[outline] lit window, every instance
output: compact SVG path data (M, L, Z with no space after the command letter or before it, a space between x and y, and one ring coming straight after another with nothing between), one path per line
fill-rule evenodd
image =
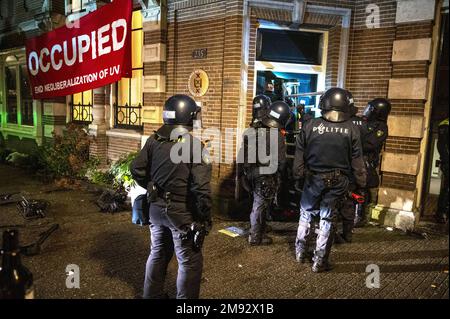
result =
M6 107L6 120L8 123L24 125L30 126L34 125L33 102L28 77L26 65L20 65L16 62L20 61L16 58L12 59L8 57L5 61L10 62L10 65L6 65L3 70L4 74L4 91L3 93L5 97Z
M7 123L18 123L18 110L17 87L17 77L16 66L9 66L5 68L5 83L6 101Z
M142 14L140 10L133 11L132 20L132 78L122 78L117 84L117 91L116 95L117 99L117 103L115 106L115 127L129 128L133 128L133 129L141 127L141 109L143 102L143 62L142 57L143 39L142 18Z
M76 13L85 10L87 6L88 6L90 1L88 0L68 0L69 7L70 9L68 13Z
M75 123L87 124L92 122L93 119L92 114L92 90L88 90L80 93L77 93L72 96L71 113L71 121Z

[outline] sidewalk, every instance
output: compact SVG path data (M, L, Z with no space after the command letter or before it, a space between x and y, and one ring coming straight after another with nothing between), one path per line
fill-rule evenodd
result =
M448 264L449 260L448 236L444 228L424 223L420 225L429 234L426 240L399 232L376 227L357 229L352 244L334 246L332 256L335 268L332 272L320 274L311 273L309 264L301 265L295 262L293 247L297 223L272 223L274 245L265 247L249 247L244 238L231 238L217 231L230 225L244 227L247 223L225 221L215 217L213 230L206 240L204 251L205 258L201 298L449 298ZM41 254L33 257L23 257L23 262L34 274L37 298L138 298L141 293L145 264L149 249L149 229L131 225L130 212L125 212L112 215L100 213L94 203L96 195L88 192L68 190L45 192L53 188L29 177L24 171L0 165L0 194L19 190L30 198L45 199L52 203L46 218L26 223L13 205L0 206L0 226L11 225L20 225L21 241L23 245L31 242L51 224L57 223L61 226L45 243ZM81 289L67 289L65 268L67 264L78 264L81 274ZM378 265L381 273L379 290L366 288L366 267L370 264ZM172 298L175 293L176 262L175 258L169 267L167 289Z

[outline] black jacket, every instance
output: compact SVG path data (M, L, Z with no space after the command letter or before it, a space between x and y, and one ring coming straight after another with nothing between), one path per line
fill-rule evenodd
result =
M296 139L296 150L293 170L294 178L298 179L303 177L305 168L315 173L327 173L335 170L339 170L350 177L353 175L358 186L364 187L366 183L366 172L364 164L360 134L357 127L349 120L344 122L337 123L328 121L323 118L316 118L306 122Z
M277 173L282 174L284 171L286 163L286 148L285 137L281 134L280 130L272 129L259 125L261 126L251 127L244 132L241 146L238 155L238 163L237 167L238 171L238 176L241 177L244 173L250 175L254 178L265 175L263 169L267 169L270 164L266 162L262 162L258 155L259 154L258 147L260 139L265 136L266 157L270 159L270 162L276 166L273 173L268 175L276 174ZM271 130L276 130L276 140L273 142L276 143L277 153L270 151L270 134Z
M388 136L388 128L387 123L380 121L372 121L368 122L365 122L362 127L361 133L362 137L363 152L365 156L369 156L371 154L375 155L375 157L378 157Z
M175 227L179 227L197 221L210 221L211 217L211 192L210 188L211 170L211 164L208 156L200 141L188 133L184 135L176 141L171 141L168 137L159 135L157 132L148 138L145 145L131 165L131 173L136 182L142 187L150 191L153 184L157 186L162 192L170 192L172 196L171 202L168 208L168 214ZM179 149L189 145L191 146L186 148L188 152L187 160L176 164L171 158L171 150L175 147ZM161 199L155 203L164 206L166 203ZM201 154L194 155L194 151L201 152ZM193 145L200 146L196 149Z

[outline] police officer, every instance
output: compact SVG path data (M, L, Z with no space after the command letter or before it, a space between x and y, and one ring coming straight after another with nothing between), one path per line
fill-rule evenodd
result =
M263 94L268 97L271 101L271 103L276 101L278 98L276 94L275 93L275 88L273 83L271 82L273 81L268 81L267 83L266 81L265 89Z
M339 204L348 192L349 176L353 175L357 184L361 186L365 186L366 178L360 136L358 130L349 119L349 97L346 91L340 88L331 88L321 96L319 106L322 111L322 117L307 121L297 138L293 170L294 178L298 180L306 176L303 192L300 204L300 218L296 241L296 258L298 262L304 262L308 259L307 248L313 234L313 220L316 214L320 215L319 232L314 253L312 271L319 272L330 270L329 257L334 236L335 222L338 212Z
M277 191L279 180L279 176L283 171L285 167L286 157L286 147L284 137L280 131L286 124L290 116L289 106L280 100L271 105L268 113L261 119L261 127L257 128L251 128L244 132L243 143L240 149L238 157L238 175L240 179L245 178L250 186L249 189L253 195L253 205L250 217L250 229L248 241L250 245L267 245L272 243L272 239L266 235L267 230L266 219L267 213ZM259 147L264 146L267 158L260 158ZM265 152L261 149L261 153Z
M204 237L211 225L211 194L210 189L211 167L210 161L206 152L199 140L193 137L190 133L199 110L194 100L187 95L174 95L165 102L163 113L164 124L147 140L145 145L131 165L131 172L133 177L139 185L147 189L150 197L150 214L151 250L146 267L144 287L144 298L164 298L164 284L168 265L173 255L174 251L178 261L177 298L198 298L202 273L203 261L201 246Z
M367 171L367 182L366 189L362 190L362 195L364 196L365 200L362 208L357 211L357 215L355 219L355 227L363 227L366 223L367 205L375 198L372 198L371 193L375 194L380 182L377 170L378 170L380 155L384 144L388 136L388 130L387 121L391 108L391 104L387 99L381 98L376 98L368 103L363 112L363 117L365 121L361 129L364 158Z
M349 192L345 198L342 204L340 211L340 217L342 221L342 233L337 233L335 239L335 243L343 243L348 242L349 244L352 240L353 230L355 215L355 210L360 208L362 206L360 201L364 198L363 197L356 184L355 178L351 174L349 181ZM351 92L347 91L349 101L350 121L358 128L358 132L361 133L364 121L363 118L357 115L358 111L357 107L355 106L353 97Z
M437 222L441 223L445 223L448 219L449 207L449 129L449 121L448 116L446 119L439 123L438 136L437 146L440 157L440 168L442 172L441 190L440 191L438 203L438 210L436 214Z
M266 116L271 104L271 101L269 97L264 95L258 95L253 99L252 106L252 120L250 124L250 126L255 128L262 127L261 120Z

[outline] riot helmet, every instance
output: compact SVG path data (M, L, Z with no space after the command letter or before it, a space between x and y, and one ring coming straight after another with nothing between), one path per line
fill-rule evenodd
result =
M391 104L387 99L381 98L376 98L368 103L368 104L364 110L363 115L368 121L372 121L376 120L386 122L389 114L391 110Z
M262 123L268 127L275 128L284 128L290 118L291 114L290 108L289 108L288 104L282 101L277 101L272 103L266 115L262 120Z
M329 121L334 122L342 122L350 118L350 106L353 102L347 90L340 88L329 88L320 98L319 107L322 112L322 117Z
M258 120L260 121L266 115L269 108L270 108L271 102L270 98L264 95L258 95L253 99L252 108L252 115L253 121Z
M193 129L194 119L196 121L197 115L200 111L200 107L198 107L195 101L190 97L186 95L178 94L173 96L166 100L163 109L163 121L164 125L156 132L159 136L166 138L170 137L172 130L177 129L181 136L185 132L189 131Z
M196 103L190 96L178 94L171 97L165 102L163 110L163 120L164 124L169 125L179 125L189 127L193 127L193 122L196 118L199 108Z

